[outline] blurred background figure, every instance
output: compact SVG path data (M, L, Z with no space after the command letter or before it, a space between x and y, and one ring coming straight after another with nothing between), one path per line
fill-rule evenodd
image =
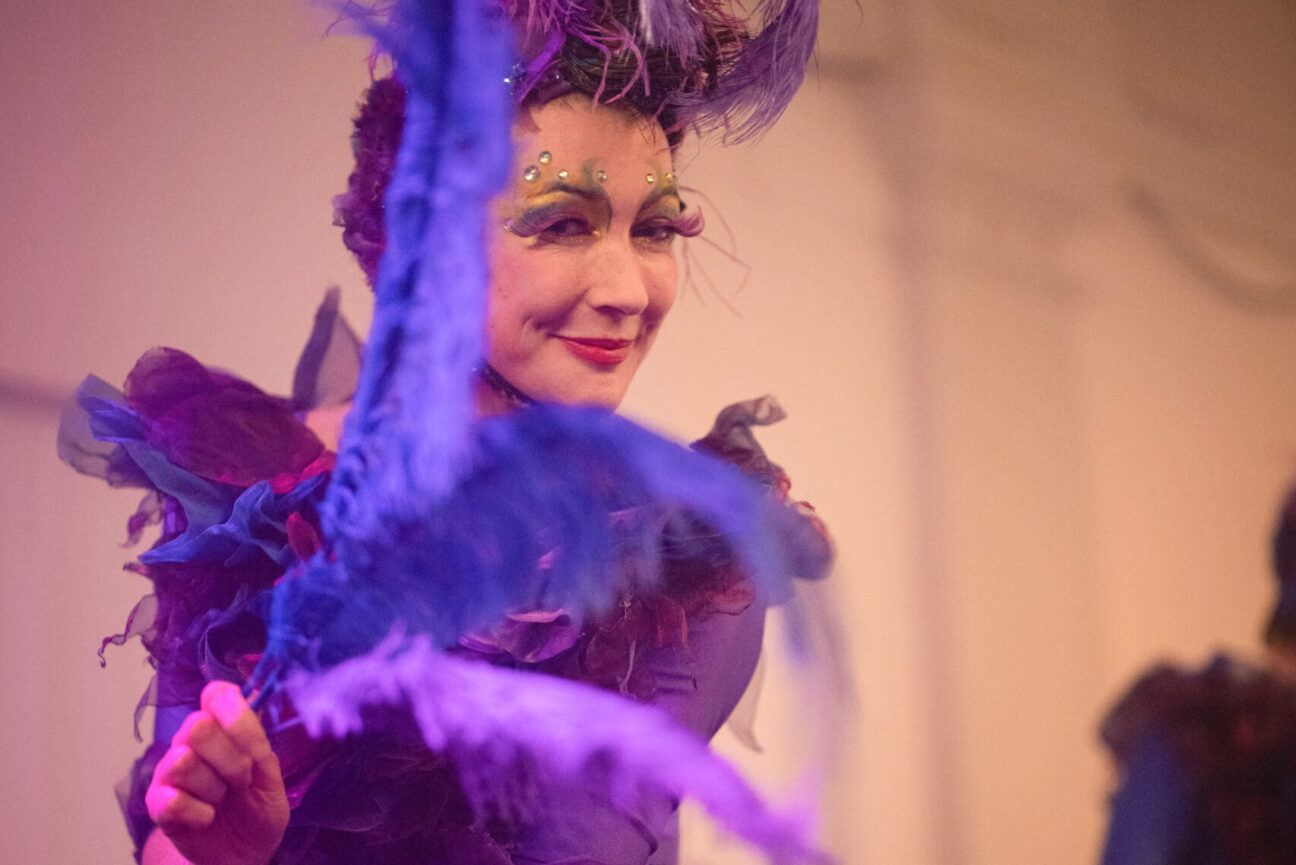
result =
M1295 489L1283 506L1273 540L1273 565L1278 581L1278 598L1264 633L1268 661L1257 666L1221 653L1200 671L1162 665L1150 671L1123 697L1102 725L1102 738L1116 759L1120 771L1119 787L1112 798L1110 824L1102 865L1287 865L1296 861L1296 514Z

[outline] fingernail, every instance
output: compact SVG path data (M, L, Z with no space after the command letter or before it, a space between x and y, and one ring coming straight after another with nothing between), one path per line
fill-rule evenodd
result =
M219 682L217 687L211 702L213 713L222 724L231 723L241 711L241 697L238 687L229 682Z

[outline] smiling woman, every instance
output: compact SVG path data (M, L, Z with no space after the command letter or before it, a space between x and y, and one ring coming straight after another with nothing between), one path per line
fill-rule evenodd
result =
M616 408L647 353L676 297L677 275L673 241L678 234L695 235L701 230L701 219L687 218L675 182L670 150L659 124L633 112L597 107L581 95L570 95L530 111L517 140L513 179L494 209L505 231L492 238L488 330L490 363L503 378L532 398L574 404L586 403Z
M479 0L407 0L377 29L395 49L396 76L374 83L356 125L357 170L336 206L347 240L376 286L375 322L358 385L329 371L353 369L356 347L332 300L322 308L289 399L278 398L173 349L154 349L137 363L121 392L91 377L63 428L60 453L78 469L149 491L131 529L161 522L162 538L134 567L155 583L117 641L139 634L157 667L155 741L135 767L126 811L144 862L249 865L301 863L676 863L678 801L689 794L770 856L790 863L819 857L799 822L778 818L704 745L733 710L757 663L766 605L787 600L792 578L822 576L830 549L809 509L786 501L787 479L758 447L749 429L780 417L769 400L732 406L697 448L713 460L660 439L612 415L652 344L676 296L675 236L700 233L703 219L680 199L672 153L684 129L714 123L746 132L772 121L800 79L814 33L815 5L801 0L770 10L768 27L755 37L717 5L597 3L577 24L543 5L504 8L526 50L502 87L490 64L505 43L497 10ZM770 54L784 63L776 98L749 92ZM351 391L356 400L340 443L322 429ZM443 68L445 56L472 56L481 69Z

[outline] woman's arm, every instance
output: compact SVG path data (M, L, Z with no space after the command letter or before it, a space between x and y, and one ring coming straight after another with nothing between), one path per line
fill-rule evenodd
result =
M142 850L143 865L266 865L281 841L288 822L289 808L278 761L259 720L232 682L214 681L203 689L200 709L188 715L157 766L146 795L147 810L160 831L154 831Z

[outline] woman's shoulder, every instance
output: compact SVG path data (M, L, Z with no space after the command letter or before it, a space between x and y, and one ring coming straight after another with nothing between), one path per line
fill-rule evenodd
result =
M1192 669L1165 663L1146 671L1118 701L1102 723L1101 737L1120 765L1127 765L1139 747L1155 737L1169 745L1193 774L1211 773L1223 760L1237 767L1271 759L1280 751L1296 757L1296 686L1263 668L1231 656L1217 655L1207 665Z
M334 451L309 414L317 405L347 398L353 390L359 343L339 315L336 293L331 292L316 315L315 328L299 363L292 396L273 395L241 377L203 363L186 352L167 347L151 348L135 363L120 389L91 375L64 412L59 431L59 455L73 467L112 485L145 489L144 499L127 521L127 546L137 544L150 524L161 527L155 543L126 568L151 580L152 589L131 612L123 632L106 638L104 646L140 636L162 676L146 701L158 705L187 705L208 676L238 678L259 640L244 633L259 614L259 595L297 561L310 555L319 542L317 503L322 499L334 462Z
M179 472L210 483L245 489L265 481L277 493L289 490L308 477L331 469L333 416L354 392L359 366L359 342L340 314L338 291L331 290L316 313L314 327L296 368L292 395L279 397L230 372L205 364L184 351L168 347L152 347L133 365L120 390L92 375L85 380L64 413L59 432L59 455L76 470L103 478L113 485L153 488L165 493L192 485L175 476Z
M826 556L831 557L831 541L829 533L810 503L792 498L790 494L792 482L784 468L770 458L756 437L755 429L783 421L787 415L777 399L770 394L728 405L719 412L709 432L691 444L691 449L732 465L768 489L774 498L790 505L811 522L823 540Z

